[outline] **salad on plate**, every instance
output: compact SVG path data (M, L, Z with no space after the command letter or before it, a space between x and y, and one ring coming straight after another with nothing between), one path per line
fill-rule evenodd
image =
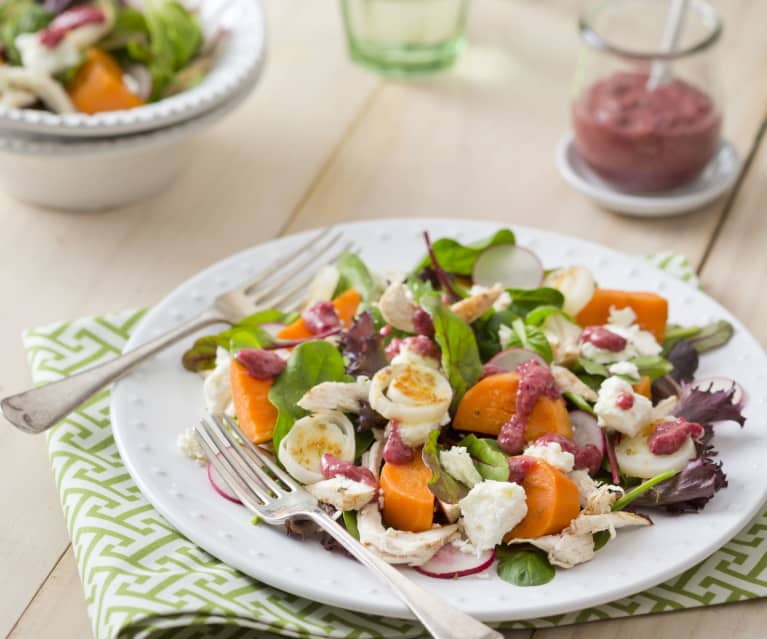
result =
M252 443L271 447L282 466L367 547L391 563L411 565L428 576L452 578L480 572L495 564L499 577L520 586L546 584L559 568L568 569L588 561L623 528L651 526L653 511L683 515L701 510L728 482L714 445L717 422L731 420L743 425L744 391L735 381L723 378L695 379L701 354L726 344L734 330L725 320L702 326L681 326L668 323L668 300L655 293L601 288L597 274L577 264L546 270L533 252L516 244L514 232L503 228L487 239L466 245L447 237L432 242L426 232L424 257L414 265L393 264L386 274L373 273L356 254L348 253L318 271L300 313L263 309L221 333L200 338L183 355L184 368L204 375L203 392L207 411L228 416ZM191 429L180 434L178 445L191 459L208 464ZM208 475L213 488L225 498L237 501L209 463ZM288 531L302 537L323 536L306 522L291 522Z
M205 41L202 28L195 14L177 0L146 0L143 4L125 3L114 0L5 0L0 6L0 106L19 108L40 108L60 114L79 112L90 114L107 111L129 109L179 93L199 84L211 68L215 52L224 35L223 30Z

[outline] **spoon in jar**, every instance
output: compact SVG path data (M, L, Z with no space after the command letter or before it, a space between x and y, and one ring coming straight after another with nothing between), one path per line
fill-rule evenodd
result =
M673 53L677 48L680 40L685 18L689 4L689 0L672 0L665 26L661 50L665 54ZM648 90L652 91L671 80L671 61L664 59L654 61L647 83Z

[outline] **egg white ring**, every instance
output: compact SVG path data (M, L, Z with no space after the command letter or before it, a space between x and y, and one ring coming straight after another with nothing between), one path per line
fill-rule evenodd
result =
M616 461L620 470L626 475L643 479L649 479L661 473L671 470L679 472L685 468L688 462L696 457L697 453L693 440L688 436L680 448L674 453L667 455L656 455L651 452L648 445L648 438L644 433L632 438L623 437L615 448Z
M439 422L449 407L452 396L452 390L447 380L439 373L431 368L412 363L384 367L375 374L371 382L369 397L369 402L372 408L387 419L415 423ZM407 369L412 367L418 369L423 374L432 376L435 381L434 393L442 399L430 404L414 404L413 400L395 391L395 399L386 395L393 381Z
M325 479L321 472L318 461L316 467L308 467L300 463L296 458L295 451L291 449L302 432L310 433L320 422L334 428L340 442L341 453L336 456L345 461L353 462L355 454L355 439L354 426L343 413L336 411L321 411L312 415L304 417L296 421L289 432L280 442L278 458L288 472L298 481L304 484L314 483ZM330 429L327 433L334 433Z

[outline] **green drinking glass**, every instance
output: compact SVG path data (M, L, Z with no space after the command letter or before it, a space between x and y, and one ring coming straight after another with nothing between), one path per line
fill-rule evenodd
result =
M340 0L350 55L354 61L383 74L404 76L427 73L447 68L453 64L464 45L464 33L469 0Z

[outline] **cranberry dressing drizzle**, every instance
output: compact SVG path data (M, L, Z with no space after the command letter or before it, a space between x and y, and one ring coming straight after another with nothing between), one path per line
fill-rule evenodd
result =
M376 489L378 484L371 470L367 468L355 465L350 462L341 459L329 453L322 454L320 463L322 475L326 478L330 478L338 476L342 476L352 480L367 484Z
M501 427L497 439L499 446L505 451L512 454L520 453L525 446L524 434L526 423L538 400L542 397L549 397L553 399L558 399L560 395L549 368L536 360L532 359L519 364L515 369L519 376L519 381L516 393L515 414Z
M633 393L622 391L617 395L616 402L616 406L622 410L630 410L633 406L635 401Z
M590 343L598 348L614 352L619 352L625 349L627 342L625 338L617 334L602 326L589 326L584 328L579 340L584 343Z
M664 421L657 425L648 438L648 447L653 454L658 455L669 455L678 451L684 443L689 435L694 439L700 439L704 433L704 429L700 424L688 422L682 416L671 420Z
M305 310L302 314L302 318L307 328L312 334L317 335L326 333L330 330L339 328L341 324L335 308L331 302L327 301L322 301L316 303Z
M536 459L532 457L521 455L508 457L509 471L510 469L508 481L521 484L530 470L536 465Z
M406 464L412 461L414 457L414 453L413 449L405 445L401 438L397 421L391 420L389 427L389 434L383 450L383 457L385 462L393 464Z
M256 379L263 380L271 379L276 377L283 372L286 366L286 362L275 353L261 349L241 349L237 355L236 358L239 363L246 367L250 376Z
M423 357L431 357L438 361L440 358L440 351L431 339L424 335L418 335L402 339L398 338L393 338L385 350L386 357L391 361L395 356L399 355L403 348L410 350L417 355Z

